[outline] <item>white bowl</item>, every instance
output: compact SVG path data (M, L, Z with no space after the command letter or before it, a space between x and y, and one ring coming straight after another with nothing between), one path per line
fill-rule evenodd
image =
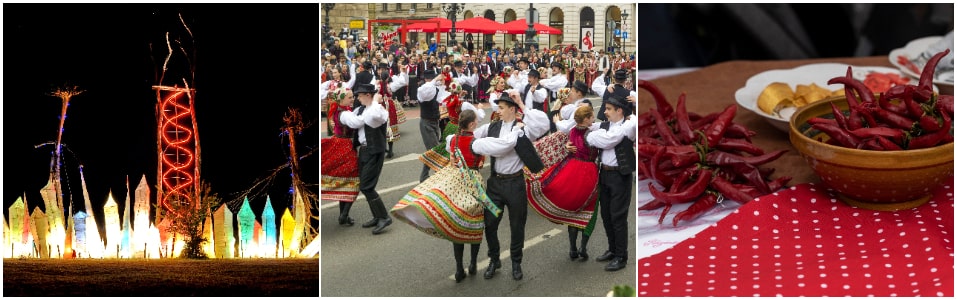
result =
M735 96L737 103L741 106L763 117L776 128L785 133L789 131L789 122L791 115L799 108L793 107L781 110L778 115L769 115L757 107L757 100L762 91L770 84L774 82L780 82L788 84L793 91L798 84L810 85L812 83L830 90L843 89L843 84L828 85L827 81L835 77L845 76L848 65L836 63L822 63L820 64L810 64L791 69L770 70L755 75L749 78L744 86L736 91ZM885 67L869 66L852 66L852 76L856 79L863 81L870 72L887 73L895 73L907 79L899 70ZM908 84L916 84L918 80L912 79Z
M889 55L890 62L904 73L911 77L920 79L920 71L916 72L897 62L898 56L903 56L909 59L913 59L917 57L930 46L941 40L942 36L934 36L930 37L926 37L910 41L905 47L892 50ZM940 86L943 94L953 94L954 78L954 73L951 69L949 72L942 72L935 74L933 84ZM915 67L918 67L921 71L924 66L920 65ZM953 46L950 51L953 53Z

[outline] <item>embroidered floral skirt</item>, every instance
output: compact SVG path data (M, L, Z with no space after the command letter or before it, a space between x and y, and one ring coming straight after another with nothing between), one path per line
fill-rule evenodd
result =
M346 138L333 137L329 138L325 138L321 140L321 200L353 202L359 194L359 179L358 160L356 151L352 147L352 140Z
M470 179L466 179L459 168L453 165L448 165L414 188L399 201L389 212L396 218L431 236L458 243L481 244L484 227L484 206L475 198L478 192L474 181L482 182L481 175L475 170L466 170L472 174Z

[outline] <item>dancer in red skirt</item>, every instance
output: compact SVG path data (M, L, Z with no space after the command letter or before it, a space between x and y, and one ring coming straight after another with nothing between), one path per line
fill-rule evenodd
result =
M334 135L329 138L325 138L321 140L322 159L321 164L321 200L339 201L339 224L343 226L353 226L354 220L348 216L351 207L359 192L359 175L357 154L352 145L354 130L342 124L339 118L342 111L350 111L354 100L352 92L349 88L339 88L329 94L331 100L328 117L332 122Z

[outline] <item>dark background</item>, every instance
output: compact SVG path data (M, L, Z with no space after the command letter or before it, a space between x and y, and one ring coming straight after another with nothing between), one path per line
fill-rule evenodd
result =
M164 34L170 30L172 38L186 36L177 14L181 13L194 36L195 104L202 155L202 178L227 202L288 160L288 138L282 135L283 118L288 106L301 109L304 120L315 124L297 138L300 156L319 146L318 103L319 4L4 4L3 101L3 210L25 193L30 207L43 206L39 191L48 181L53 146L34 148L39 144L56 140L61 99L45 95L54 88L69 82L87 91L71 99L63 134L64 152L65 193L74 195L74 211L84 210L78 164L82 164L90 196L99 224L103 224L102 205L111 189L122 213L125 205L127 175L133 190L144 174L151 190L151 203L156 204L156 155L155 92L151 89L166 53ZM278 220L285 208L291 205L290 172L286 168L267 188ZM303 181L318 185L319 161L318 153L302 161ZM173 58L164 83L182 82L184 61ZM249 199L254 212L260 217L266 196ZM241 202L233 201L231 207L236 213Z
M919 3L876 4L860 3L818 3L812 4L752 3L699 3L667 4L661 3L645 4L638 5L638 69L651 69L685 67L700 67L731 60L767 60L888 55L893 49L904 47L910 40L930 36L942 36L953 30L954 18L954 3L923 4Z

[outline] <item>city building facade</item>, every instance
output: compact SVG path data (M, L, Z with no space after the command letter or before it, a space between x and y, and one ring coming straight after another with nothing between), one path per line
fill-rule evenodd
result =
M561 35L537 35L536 39L540 47L547 47L552 50L557 46L565 47L572 44L576 49L608 50L630 52L636 51L634 31L636 3L533 3L540 23L563 31ZM326 25L340 36L355 36L355 38L368 38L367 28L369 19L427 19L436 17L451 18L450 14L443 10L443 4L409 3L366 3L360 4L338 3L328 12L329 22L325 23L326 17L321 18ZM525 18L530 7L528 3L460 3L454 20L459 21L474 17L483 17L500 23L504 23ZM497 47L511 47L517 42L525 42L524 34L499 34L484 36L480 34L464 35L460 33L454 37L458 42L471 37L478 50L493 45ZM407 39L425 44L432 37L433 33L409 33ZM444 34L441 38L444 44L450 39L450 34ZM326 14L327 10L323 9L321 13Z

